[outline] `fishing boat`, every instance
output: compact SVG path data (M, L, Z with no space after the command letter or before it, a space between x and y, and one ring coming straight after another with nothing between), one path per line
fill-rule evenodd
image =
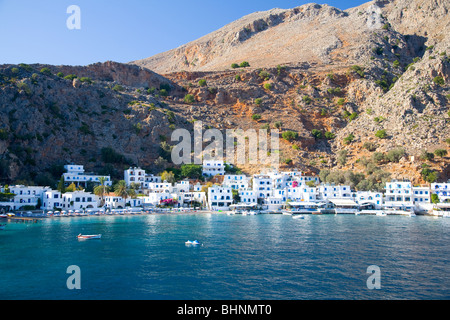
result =
M80 234L76 237L79 239L101 239L101 234L95 235L84 235Z

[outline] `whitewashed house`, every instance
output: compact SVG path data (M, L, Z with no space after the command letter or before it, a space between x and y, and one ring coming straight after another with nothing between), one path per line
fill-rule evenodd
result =
M63 200L63 204L62 206L63 210L71 210L98 209L98 197L92 193L81 191L77 191L73 192L67 192L62 195Z
M410 181L392 181L387 183L385 189L386 189L384 201L384 207L391 208L403 209L408 210L412 209L414 207L413 198L412 185Z
M316 187L310 187L304 184L300 185L295 186L297 187L288 187L287 190L287 197L289 200L296 201L300 201L315 202L319 200L319 195L318 188Z
M105 202L104 206L109 209L123 209L125 206L125 202L123 198L119 196L117 196L113 193L109 193L109 194L104 196L104 200Z
M142 204L145 206L156 206L160 205L162 200L174 199L174 200L178 201L177 195L169 192L150 192L148 195L142 198L143 202Z
M224 210L229 210L229 206L233 203L233 199L232 190L230 187L217 186L213 186L208 189L208 205L210 209L215 211Z
M18 185L9 187L10 193L15 194L13 202L10 206L12 210L19 210L24 207L31 206L37 207L39 203L42 207L42 200L44 192L48 190L51 190L50 187L34 186L29 186Z
M111 186L112 182L110 176L103 176L90 174L86 174L83 165L65 165L64 167L67 172L63 174L64 181L67 186L73 183L78 186L82 184L82 185L86 186L88 182L93 182L91 183L99 184L100 177L104 177L106 180L104 185Z
M190 207L194 204L198 204L197 203L201 204L201 206L205 206L207 205L206 196L205 192L185 192L177 194L178 198L178 203L179 203L181 207Z
M248 189L239 189L238 193L240 198L240 203L249 204L258 204L256 192L254 190Z
M413 201L415 206L414 208L415 212L422 213L426 213L432 210L433 206L431 200L431 191L430 187L426 187L422 186L423 187L413 187L412 189L412 193Z
M130 166L130 168L124 171L124 179L127 185L128 186L129 186L133 183L137 183L141 185L141 190L144 190L149 188L149 184L152 183L160 183L161 181L161 176L156 176L152 174L147 174L145 170L137 167L131 168Z
M63 204L63 200L61 192L60 192L56 190L48 190L43 193L42 209L44 210L48 210L61 209Z
M321 199L321 200L336 199L347 199L345 198L351 199L352 197L352 192L350 186L346 185L345 185L323 184L318 186Z
M134 198L128 197L125 199L119 196L117 196L113 193L109 193L108 195L104 196L105 203L105 207L109 209L123 209L127 207L141 207L143 204L143 198L139 197Z
M236 190L243 189L248 189L249 185L249 181L247 176L245 175L228 175L228 174L224 176L224 179L222 185L226 187L231 187L231 188Z
M203 176L207 176L224 175L225 173L225 164L223 160L205 160L203 161L202 170L202 174Z
M363 208L371 208L376 209L378 210L382 208L383 202L383 195L381 192L363 191L358 191L354 193L353 194L353 200L359 205Z
M286 206L286 200L283 200L282 198L275 196L269 196L263 200L263 205L268 209L266 210L275 211L282 209L285 204Z
M431 185L430 192L435 194L439 197L439 201L442 202L450 201L450 182L446 182L448 183L432 183Z
M315 176L299 176L298 179L299 183L304 184L308 183L309 182L314 182L317 186L320 182L320 181L319 177Z
M263 199L272 196L272 180L270 176L269 175L265 175L257 174L258 175L253 175L252 187L253 189L256 193L257 197Z
M174 192L179 193L185 193L189 192L191 188L190 183L188 180L185 180L175 183L175 185L173 189Z
M418 204L431 203L431 191L429 187L414 187L412 188L413 200L415 204Z
M165 182L151 182L153 183L148 183L148 190L150 190L150 193L155 192L159 192L172 193L173 189L173 187L171 183Z

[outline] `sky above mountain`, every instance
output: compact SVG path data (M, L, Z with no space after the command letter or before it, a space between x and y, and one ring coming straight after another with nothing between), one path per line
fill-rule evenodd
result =
M310 2L325 3L343 10L363 4L367 0L329 0L325 2L301 0L244 0L213 1L197 0L148 1L130 0L126 1L86 0L0 0L0 29L1 33L0 56L0 64L36 63L76 65L83 65L110 60L121 62L127 62L140 59L175 48L218 29L231 22L256 11L263 11L275 8L293 8ZM73 4L79 8L79 12L67 9Z

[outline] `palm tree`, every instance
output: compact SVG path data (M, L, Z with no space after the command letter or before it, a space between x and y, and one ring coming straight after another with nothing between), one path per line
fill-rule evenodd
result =
M114 188L114 192L116 196L122 197L125 201L126 204L126 199L131 196L132 197L136 195L134 189L128 188L125 181L124 180L120 180L115 186Z
M105 185L106 179L106 177L101 177L100 176L99 181L100 184L94 188L94 194L100 197L101 199L101 208L104 204L104 196L109 190L109 186Z

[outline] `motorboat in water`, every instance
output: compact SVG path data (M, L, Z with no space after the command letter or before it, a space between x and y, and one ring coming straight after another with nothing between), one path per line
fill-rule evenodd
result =
M302 215L293 215L293 217L291 218L296 219L302 219L306 218Z
M79 239L87 240L90 239L101 239L101 234L93 235L84 235L80 234L76 237Z
M197 240L191 241L189 240L184 243L187 245L200 245L199 241Z

